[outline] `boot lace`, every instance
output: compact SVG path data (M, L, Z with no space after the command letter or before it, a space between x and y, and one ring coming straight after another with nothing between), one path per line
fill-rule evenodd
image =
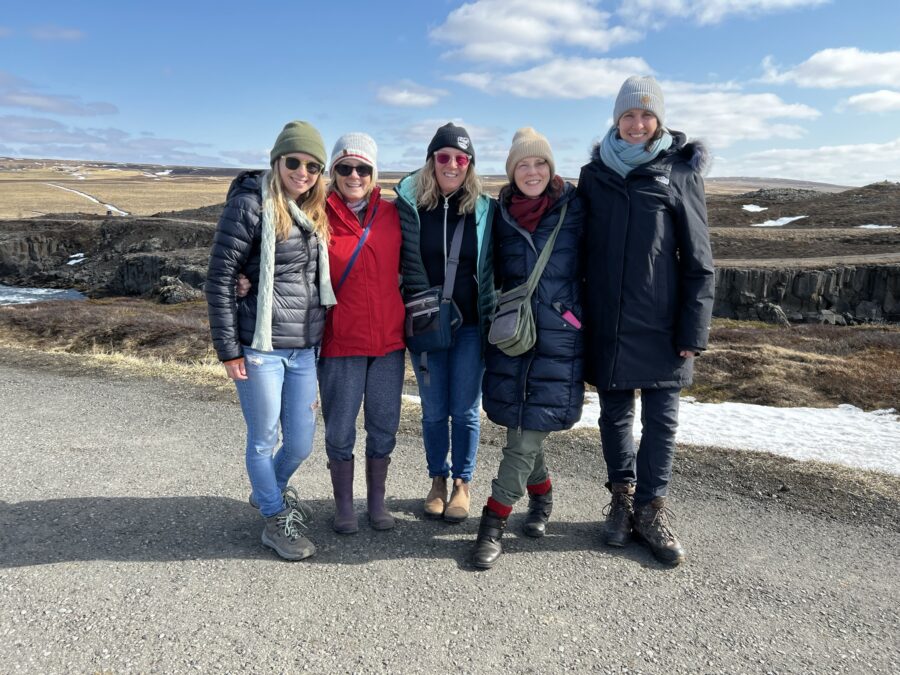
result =
M301 511L292 507L287 516L279 517L278 522L279 526L283 527L283 533L285 537L291 540L295 540L301 536L300 529L308 529L306 523L308 520Z
M668 508L664 506L662 508L654 509L654 516L649 520L649 525L654 528L660 537L667 541L673 541L678 539L674 529L674 523L676 520L674 513Z
M304 524L312 519L312 515L308 508L301 503L299 494L295 488L289 485L282 493L285 504L290 508L298 512L299 512Z
M633 496L626 493L620 493L616 492L611 495L611 501L603 507L602 512L603 516L610 516L611 513L615 517L623 517L627 512L631 510L633 503Z

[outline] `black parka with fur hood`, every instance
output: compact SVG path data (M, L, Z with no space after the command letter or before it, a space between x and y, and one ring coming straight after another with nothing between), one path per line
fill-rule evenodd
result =
M249 346L253 340L256 322L257 291L259 287L260 247L262 215L261 190L264 171L249 171L238 174L229 188L226 205L218 223L211 251L205 288L212 339L219 359L225 361L243 356L243 345ZM272 349L298 349L319 346L324 331L325 308L320 305L317 277L318 242L316 235L302 230L295 225L285 241L276 240L272 316ZM240 300L235 297L235 283L238 273L246 275L252 284L249 294Z
M601 161L599 144L594 148L591 162L581 169L578 191L586 205L584 322L585 332L585 380L603 390L686 387L692 383L693 359L679 357L679 350L703 351L707 345L714 295L714 270L708 232L703 174L708 162L708 151L700 142L687 143L683 133L670 131L674 138L672 146L649 163L631 170L624 179Z

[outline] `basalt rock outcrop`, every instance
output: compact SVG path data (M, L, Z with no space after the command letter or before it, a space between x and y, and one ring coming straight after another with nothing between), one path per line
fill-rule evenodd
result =
M47 218L0 221L0 283L21 286L75 288L91 296L118 295L150 295L160 288L163 277L170 277L196 289L201 288L205 278L209 249L215 228L214 223L145 217L86 218Z

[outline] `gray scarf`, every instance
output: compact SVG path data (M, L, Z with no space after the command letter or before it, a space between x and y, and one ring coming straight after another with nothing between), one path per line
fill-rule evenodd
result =
M600 147L600 156L604 164L624 178L630 171L651 161L673 144L673 138L668 131L664 131L662 136L653 143L648 151L643 144L631 144L618 137L617 128L613 126L602 141Z
M262 213L259 280L254 338L251 347L259 351L272 351L272 319L276 239L275 230L275 209L274 198L268 193L269 170L262 175ZM318 247L318 263L317 267L319 298L321 306L328 308L337 304L331 283L328 250L321 237L317 237ZM308 232L314 232L314 225L294 201L289 201L288 206L295 224Z

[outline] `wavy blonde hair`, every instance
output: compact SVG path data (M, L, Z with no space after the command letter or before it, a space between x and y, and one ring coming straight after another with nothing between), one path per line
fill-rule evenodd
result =
M436 209L440 202L442 195L435 173L435 161L433 153L427 160L424 166L417 175L416 192L416 200L417 206L425 210ZM477 199L484 193L482 182L475 169L474 164L471 160L463 183L460 188L463 192L460 204L460 214L474 213Z
M330 239L330 232L325 207L327 190L324 178L320 173L313 187L298 198L297 205L313 223L313 231L326 245ZM268 189L273 198L275 217L275 231L277 240L283 241L287 239L293 226L293 221L288 206L289 199L284 191L278 168L280 157L271 164L268 180Z

